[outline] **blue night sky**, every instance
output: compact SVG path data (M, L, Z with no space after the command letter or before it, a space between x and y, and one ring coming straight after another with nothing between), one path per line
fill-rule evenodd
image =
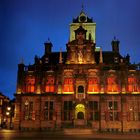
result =
M72 21L73 18L78 16L82 8L82 2L84 5L84 9L85 13L95 21L97 25L96 32L96 42L97 46L101 46L103 50L111 50L111 41L115 35L120 41L120 51L123 56L129 53L131 57L131 62L140 63L139 51L140 53L140 14L140 0L0 0L0 91L4 94L13 99L16 89L17 71L17 66L23 57L25 65L33 63L35 55L42 56L44 52L44 43L49 37L53 45L53 51L59 51L60 47L65 51L65 45L68 41L69 37L69 25Z

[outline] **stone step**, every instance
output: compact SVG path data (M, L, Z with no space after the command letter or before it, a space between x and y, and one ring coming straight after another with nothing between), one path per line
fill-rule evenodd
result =
M76 134L80 135L78 134L93 134L93 130L88 128L65 128L64 131L64 133L68 135Z

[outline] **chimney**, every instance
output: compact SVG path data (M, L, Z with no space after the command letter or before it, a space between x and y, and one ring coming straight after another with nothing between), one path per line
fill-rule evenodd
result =
M53 46L51 42L50 43L50 39L48 39L48 41L44 43L45 47L45 54L50 54L52 51L52 46Z
M112 51L116 53L119 53L119 45L120 41L118 39L117 41L115 36L111 43L112 45Z

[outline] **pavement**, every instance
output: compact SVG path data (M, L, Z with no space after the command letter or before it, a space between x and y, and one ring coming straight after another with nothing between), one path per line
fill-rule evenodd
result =
M61 131L23 131L10 130L6 130L2 129L4 130L0 130L0 140L34 140L52 140L60 140L58 139L65 140L140 140L140 133L135 134L125 133L104 133L94 132L90 130L72 129L74 130L66 129L65 129Z

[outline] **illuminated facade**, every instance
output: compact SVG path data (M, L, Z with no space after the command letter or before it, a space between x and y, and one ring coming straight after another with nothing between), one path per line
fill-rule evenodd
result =
M112 51L102 51L101 47L96 47L95 39L96 23L91 19L82 11L77 18L76 17L70 25L70 40L66 46L66 52L52 52L52 43L49 41L45 43L45 50L44 55L40 58L35 56L34 64L26 66L22 63L18 65L18 69L17 90L15 95L16 99L15 116L14 123L15 129L39 129L43 130L48 129L58 129L68 127L88 127L96 131L140 131L140 74L139 65L131 64L129 55L123 57L119 51L119 41L114 38L112 41Z

